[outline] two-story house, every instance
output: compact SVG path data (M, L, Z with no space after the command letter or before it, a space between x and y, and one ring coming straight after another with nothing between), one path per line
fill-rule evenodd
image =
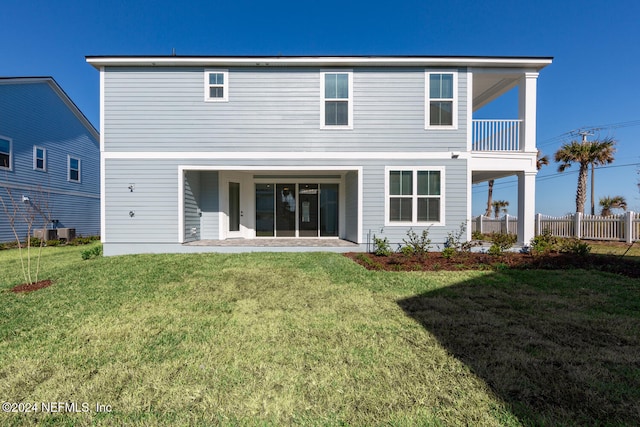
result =
M410 228L419 233L427 227L433 243L443 243L448 235L470 220L472 183L516 174L518 181L518 241L527 243L534 233L536 157L536 89L538 74L553 59L536 57L432 57L428 56L388 57L191 57L90 56L86 60L100 71L101 112L102 236L106 255L142 252L179 252L217 250L365 250L373 234L400 243ZM511 120L474 120L473 112L518 86L519 104ZM355 244L345 248L337 243L346 241ZM322 241L324 248L312 243Z
M98 132L52 77L0 77L0 242L16 241L15 231L21 241L26 239L30 222L32 229L46 227L50 229L74 229L76 235L97 235L100 231L100 156ZM62 237L68 238L73 235L68 233ZM58 233L46 233L55 237Z

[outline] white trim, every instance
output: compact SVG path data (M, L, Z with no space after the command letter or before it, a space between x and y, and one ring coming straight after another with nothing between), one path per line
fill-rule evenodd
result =
M97 68L104 66L205 66L209 67L232 66L315 66L332 67L364 65L369 66L420 66L424 67L437 66L457 66L532 67L539 70L552 63L553 58L545 57L412 57L395 57L391 56L367 57L229 57L179 57L173 56L139 57L108 57L88 56L85 61Z
M104 152L100 152L100 211L101 233L101 239L102 243L107 243L106 236L106 178L105 174L106 168L106 160L104 156Z
M214 166L208 165L178 165L178 171L214 171L218 170L247 171L271 171L273 172L286 171L362 171L362 166L337 166L333 165L319 166L257 166L235 165L231 166L227 165Z
M467 107L466 110L467 114L466 118L467 138L467 151L472 152L473 142L472 140L473 136L473 113L474 109L473 102L473 77L475 70L468 69L466 75L466 83L467 87L466 100Z
M320 69L320 129L327 130L349 130L353 129L353 70L349 69ZM348 118L347 125L326 125L326 119L325 115L326 111L326 102L328 101L325 97L325 78L326 74L346 74L348 77L348 97L346 100L348 104ZM342 98L336 98L336 100L345 100Z
M446 202L445 187L445 167L439 166L405 166L399 165L397 166L385 166L384 191L384 209L385 227L402 226L402 227L413 226L444 226L446 223L446 215L445 208ZM416 219L409 222L402 222L390 221L389 216L389 200L392 196L389 193L389 171L411 171L413 183L412 206L412 217ZM417 201L420 196L417 193L417 171L436 171L440 172L440 221L436 222L421 222L417 220Z
M105 68L100 66L100 83L99 81L100 89L99 87L100 93L100 134L99 134L100 152L104 151L105 143L105 81Z
M2 135L0 135L0 138L9 142L9 165L10 166L6 167L0 165L0 170L11 171L13 170L13 139Z
M227 69L204 69L204 102L228 102L229 78L229 73ZM223 85L213 85L209 83L209 78L210 74L223 74ZM222 87L223 91L223 97L218 98L216 97L210 97L210 87Z
M351 151L337 152L303 151L297 152L287 151L251 152L182 152L178 151L160 152L153 151L143 152L117 152L103 152L106 159L147 159L152 160L175 159L228 160L232 159L242 161L249 159L274 160L281 160L285 153L288 161L295 160L385 160L389 159L400 160L414 159L429 160L451 160L451 152L427 152L423 151L407 152L395 152L391 151L377 152L357 152ZM471 159L471 153L461 152L459 159Z
M185 243L185 232L184 225L185 221L184 216L184 196L185 189L184 185L185 175L188 170L182 169L179 165L178 170L178 203L177 207L178 223L178 243Z
M433 70L425 71L425 107L424 111L425 119L425 130L458 130L458 101L459 97L458 82L458 71L449 69L450 70ZM435 100L452 101L452 125L430 125L430 76L434 74L452 74L452 82L453 98L434 98Z
M81 183L82 181L81 171L82 169L81 162L81 158L70 155L67 155L67 181L70 182L77 183ZM71 179L71 159L77 160L78 162L78 169L77 167L78 175L78 179L76 180Z
M47 170L47 149L44 147L36 145L34 145L33 148L33 170L37 171L46 172ZM38 149L43 151L43 167L38 169L37 164L37 159L38 161L37 152Z

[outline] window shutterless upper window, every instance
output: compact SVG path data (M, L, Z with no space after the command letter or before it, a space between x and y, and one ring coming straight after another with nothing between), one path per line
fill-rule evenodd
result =
M72 156L68 156L68 181L79 182L81 181L81 160Z
M445 72L426 72L425 128L453 129L457 129L457 73Z
M5 169L12 170L12 139L4 137L0 137L0 169Z
M205 70L204 76L205 82L205 101L212 102L224 102L228 101L228 70Z
M353 125L352 76L352 71L321 71L321 129L352 129Z
M387 192L387 221L387 225L444 225L443 178L444 170L440 168L423 169L419 168L386 168Z
M35 170L46 171L46 149L38 146L34 146L33 151L33 169Z

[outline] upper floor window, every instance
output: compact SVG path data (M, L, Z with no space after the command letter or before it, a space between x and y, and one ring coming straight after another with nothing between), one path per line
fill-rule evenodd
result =
M224 102L228 101L228 70L205 70L204 76L205 78L205 101L220 102Z
M33 166L34 170L46 171L46 149L38 146L34 146L33 151Z
M426 119L426 128L441 128L457 129L457 98L456 94L457 88L457 73L426 72L426 107L425 111Z
M68 155L68 181L79 182L81 181L81 163L80 159Z
M323 71L321 74L321 128L326 129L332 128L349 129L353 128L352 75L352 71Z
M0 168L7 169L11 170L12 162L12 140L8 138L4 137L0 137Z
M444 224L443 179L444 172L443 168L431 168L427 169L417 168L387 168L386 184L387 188L387 225L439 225Z

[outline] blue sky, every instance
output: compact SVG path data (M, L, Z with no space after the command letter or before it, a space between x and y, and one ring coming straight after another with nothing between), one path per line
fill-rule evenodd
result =
M538 80L538 147L551 158L561 143L572 139L570 131L582 128L601 127L594 137L611 136L618 140L616 160L611 167L596 169L596 199L605 195L623 195L632 210L640 212L640 194L638 187L640 156L640 87L637 76L640 65L640 2L632 0L618 1L529 1L509 0L397 1L393 2L325 0L321 2L289 1L178 1L172 0L138 1L3 0L0 17L3 30L0 45L0 76L53 76L94 125L99 128L99 73L85 62L85 55L169 55L175 47L178 55L428 55L554 56L554 63L543 70ZM575 210L576 166L561 174L557 174L557 164L553 163L538 174L536 212L560 216ZM502 101L481 112L484 118L517 118L516 97L507 95ZM496 181L494 199L508 200L511 205L509 212L515 215L517 202L515 177ZM486 184L473 189L473 215L483 212L486 202Z

